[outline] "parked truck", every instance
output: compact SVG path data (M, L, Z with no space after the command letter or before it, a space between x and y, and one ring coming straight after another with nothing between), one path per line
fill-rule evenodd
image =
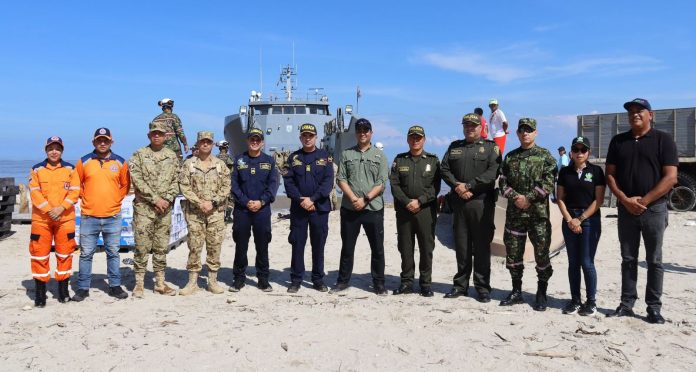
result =
M675 140L679 157L678 184L673 188L668 196L668 202L671 209L679 211L690 211L696 206L696 107L654 110L653 128L669 133ZM590 138L592 156L590 160L594 163L604 167L609 144L614 135L630 130L627 113L616 113L581 115L577 116L577 134ZM616 206L616 199L607 189L607 196L605 200L605 206Z

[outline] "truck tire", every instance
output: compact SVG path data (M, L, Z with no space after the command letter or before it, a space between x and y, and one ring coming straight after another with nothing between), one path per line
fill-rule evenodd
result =
M696 205L696 191L693 189L684 185L679 185L674 188L669 192L668 197L668 206L673 210L681 212L685 212L693 210Z

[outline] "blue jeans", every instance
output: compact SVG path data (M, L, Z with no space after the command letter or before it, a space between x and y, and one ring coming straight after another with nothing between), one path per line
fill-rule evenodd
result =
M594 259L601 233L601 218L599 212L581 223L582 231L579 235L572 232L565 221L562 222L562 230L566 246L566 250L568 255L568 274L572 299L581 300L581 268L584 275L586 290L586 298L590 301L596 301L597 275L594 263ZM570 209L568 210L572 217L578 217L585 210L579 209Z
M107 270L109 287L121 286L119 249L122 224L122 219L120 214L113 216L104 218L81 215L80 228L80 251L78 281L77 283L78 289L89 290L91 283L92 265L93 257L97 247L97 241L100 233L102 234L107 260Z

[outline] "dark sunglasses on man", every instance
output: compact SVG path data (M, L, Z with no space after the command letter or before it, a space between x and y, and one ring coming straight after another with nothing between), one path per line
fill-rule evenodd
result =
M530 127L525 125L525 126L520 127L516 130L520 133L531 133L535 131L536 130Z
M574 147L571 149L573 153L577 153L579 152L583 153L583 154L588 152L588 148L584 147Z

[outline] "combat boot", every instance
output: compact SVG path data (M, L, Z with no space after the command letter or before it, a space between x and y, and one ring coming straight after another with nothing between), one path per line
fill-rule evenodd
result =
M37 279L35 279L35 307L43 308L46 304L46 298L47 300L46 291L47 291L46 286L46 282L41 281Z
M184 296L193 294L194 293L198 290L197 282L198 278L198 273L196 272L189 272L189 280L185 287L183 288L179 291L179 295L184 295Z
M220 294L224 292L224 288L218 284L217 279L217 272L215 271L209 271L208 274L208 281L207 290L212 293L215 294Z
M145 274L144 272L142 273L135 273L135 286L133 290L132 294L134 298L143 298L144 296L144 280Z
M61 281L58 281L58 301L61 303L65 303L71 301L71 299L69 293L69 279L65 279Z
M499 305L502 306L509 306L517 304L521 304L525 302L524 301L521 290L522 282L521 280L513 280L513 287L512 292L508 295L506 299L502 300Z
M165 281L165 276L164 271L156 271L155 274L155 282L154 291L159 294L172 296L176 294L175 290L167 285Z
M546 295L548 283L540 281L538 283L538 287L536 295L536 300L533 309L537 311L545 311L547 308L547 295Z

